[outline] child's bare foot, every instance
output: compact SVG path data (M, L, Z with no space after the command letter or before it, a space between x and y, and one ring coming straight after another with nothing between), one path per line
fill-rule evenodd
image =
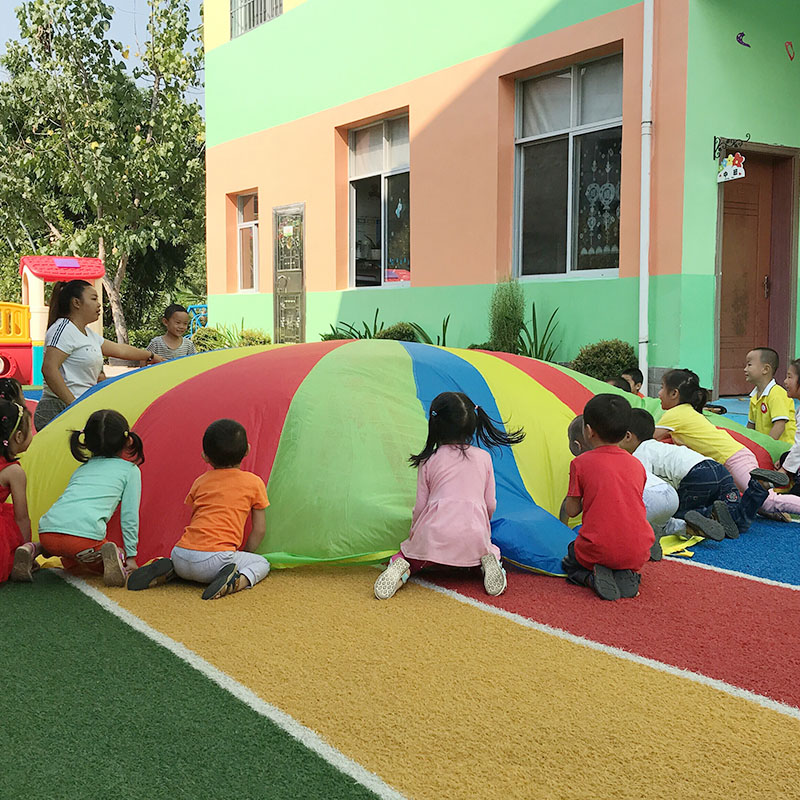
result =
M396 592L403 585L410 575L410 563L405 559L400 557L393 560L375 581L374 588L374 592L377 599L390 599Z
M146 589L161 584L165 583L174 576L174 570L172 561L168 558L160 558L139 568L132 572L128 577L127 586L129 590L136 591Z
M506 572L502 567L497 557L492 553L487 553L481 559L481 569L483 574L484 586L487 593L491 596L498 596L506 590L507 586Z
M238 572L235 564L228 564L220 570L212 581L207 586L202 595L202 599L207 600L219 599L224 596L240 591L249 587L250 583L247 577Z
M103 579L106 586L124 587L127 575L122 557L116 544L112 542L105 542L100 549L103 565Z
M35 544L28 542L16 548L12 570L10 577L10 581L27 582L33 582L32 573L34 569L34 560L36 547Z

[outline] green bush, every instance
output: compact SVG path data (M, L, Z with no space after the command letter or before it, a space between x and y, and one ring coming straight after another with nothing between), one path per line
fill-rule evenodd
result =
M520 334L524 326L524 292L518 280L510 279L498 283L495 287L490 303L489 318L490 341L494 350L515 354L519 352Z
M617 339L605 340L582 347L572 363L572 369L600 380L605 381L620 376L622 371L638 363L637 357L633 347L627 342Z
M271 344L271 337L265 331L258 329L242 329L239 333L239 345L243 347L250 346L266 345Z
M198 352L205 352L230 347L229 341L224 331L212 326L207 326L197 330L191 338Z
M331 325L331 332L320 333L320 341L342 340L346 340L354 338L353 336Z
M417 333L413 325L407 322L399 322L378 332L374 337L376 339L387 339L399 341L414 342L418 341Z

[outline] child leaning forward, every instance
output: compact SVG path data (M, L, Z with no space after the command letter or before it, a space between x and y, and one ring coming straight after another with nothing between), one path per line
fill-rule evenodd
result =
M570 464L570 482L564 508L569 517L576 517L583 511L583 522L562 563L568 582L592 588L602 599L611 600L638 595L641 568L649 558L656 535L647 520L642 497L646 479L645 469L639 461L618 446L630 427L631 405L622 397L610 394L600 394L591 399L584 408L584 439L591 449L575 458Z
M266 532L265 513L268 502L264 481L254 474L241 469L241 463L250 450L245 429L240 423L229 419L220 419L210 424L203 436L203 459L213 467L194 481L186 501L192 508L192 517L181 538L171 552L171 558L162 558L142 567L129 577L128 589L141 590L166 581L175 574L184 579L208 585L202 595L203 600L214 599L254 586L268 575L271 566L266 558L254 552L260 545ZM252 520L252 529L245 543L244 536L247 519Z

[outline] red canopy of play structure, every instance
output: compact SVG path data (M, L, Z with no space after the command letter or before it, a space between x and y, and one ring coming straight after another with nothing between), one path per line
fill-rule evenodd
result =
M20 275L26 266L34 276L46 281L67 281L76 279L93 280L102 277L105 273L103 262L100 258L89 258L62 256L25 256L20 259Z

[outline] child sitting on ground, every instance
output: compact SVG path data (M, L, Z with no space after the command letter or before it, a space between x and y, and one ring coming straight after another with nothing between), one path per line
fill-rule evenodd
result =
M621 446L640 460L647 471L653 473L677 490L679 505L674 517L684 518L689 525L692 515L699 513L711 516L721 524L727 538L736 538L750 527L758 510L765 500L771 487L785 485L788 480L777 471L761 469L752 470L749 484L743 495L739 493L729 472L721 464L686 447L657 442L653 438L655 423L651 414L644 409L633 409L629 431Z
M33 560L40 551L39 545L31 541L31 528L26 497L26 476L18 461L18 455L26 450L33 438L31 414L23 405L3 399L0 403L0 584L10 579L17 581L30 581ZM23 551L27 554L27 569L16 552ZM12 504L5 502L10 495L12 499Z
M679 506L679 499L676 490L661 478L646 469L646 481L642 496L645 507L647 520L654 529L655 540L651 548L650 560L659 561L663 555L659 538L669 535L675 535L687 538L695 535L722 541L724 532L719 522L692 511L686 519L675 518L675 513ZM591 448L586 443L583 433L583 415L577 415L568 427L569 447L572 455L576 457ZM559 517L561 521L567 524L568 518L565 508L567 502L565 497ZM619 445L624 447L627 436Z
M568 518L576 517L583 511L583 522L562 563L568 582L592 588L603 599L612 600L638 595L641 568L649 558L655 537L653 529L647 520L643 499L646 477L644 467L628 453L617 446L628 430L631 412L630 404L622 397L610 394L598 394L585 405L583 416L583 437L589 449L571 462L569 488L564 508Z
M171 552L171 558L161 558L140 568L129 577L128 589L141 590L166 581L175 574L187 580L208 584L202 595L203 600L215 599L253 586L265 578L270 570L269 561L254 551L260 546L266 531L265 513L268 503L266 488L262 479L254 474L241 469L241 463L250 450L245 428L235 420L221 419L210 424L202 437L203 458L213 468L197 478L191 488L185 503L192 505L192 517L181 538ZM244 543L245 528L248 518L252 521L252 530Z
M166 327L166 334L152 338L146 349L166 360L171 360L188 355L194 355L197 351L191 338L185 338L185 334L189 326L190 320L189 314L184 306L177 304L171 304L166 308L161 323Z
M664 413L656 424L654 439L662 440L670 436L678 444L682 444L710 459L721 463L731 475L739 492L744 493L749 487L754 470L758 470L758 463L752 451L735 440L727 431L718 429L701 413L707 401L707 391L700 387L698 376L689 370L673 369L664 374L659 396ZM800 514L800 496L778 494L770 490L760 512L772 518L787 521L786 512Z
M139 467L144 461L143 445L139 436L131 431L125 418L114 410L98 410L89 417L82 431L71 431L70 448L73 457L81 464L72 475L65 490L39 521L39 536L42 547L50 556L60 556L65 570L78 574L86 571L103 575L104 584L111 586L124 586L128 572L136 568L141 490L141 475ZM107 539L106 525L119 505L124 550Z
M431 403L427 441L423 450L408 460L418 469L416 502L413 510L410 534L375 583L374 592L377 599L389 599L404 584L412 573L434 564L458 567L482 566L485 591L492 596L500 595L506 588L506 574L500 563L500 550L491 541L490 519L496 508L494 470L490 453L473 445L473 440L489 448L518 444L525 437L522 431L506 432L495 426L487 413L463 393L446 392L437 396Z
M631 392L641 398L645 397L640 391L643 384L643 375L638 367L631 367L621 372L621 377L626 380L630 387Z
M789 398L785 389L777 384L774 377L778 367L779 361L777 352L771 348L761 347L750 351L747 355L745 369L746 380L755 387L751 392L747 427L768 435L777 440L793 444L797 428L795 420L795 409L793 400Z

